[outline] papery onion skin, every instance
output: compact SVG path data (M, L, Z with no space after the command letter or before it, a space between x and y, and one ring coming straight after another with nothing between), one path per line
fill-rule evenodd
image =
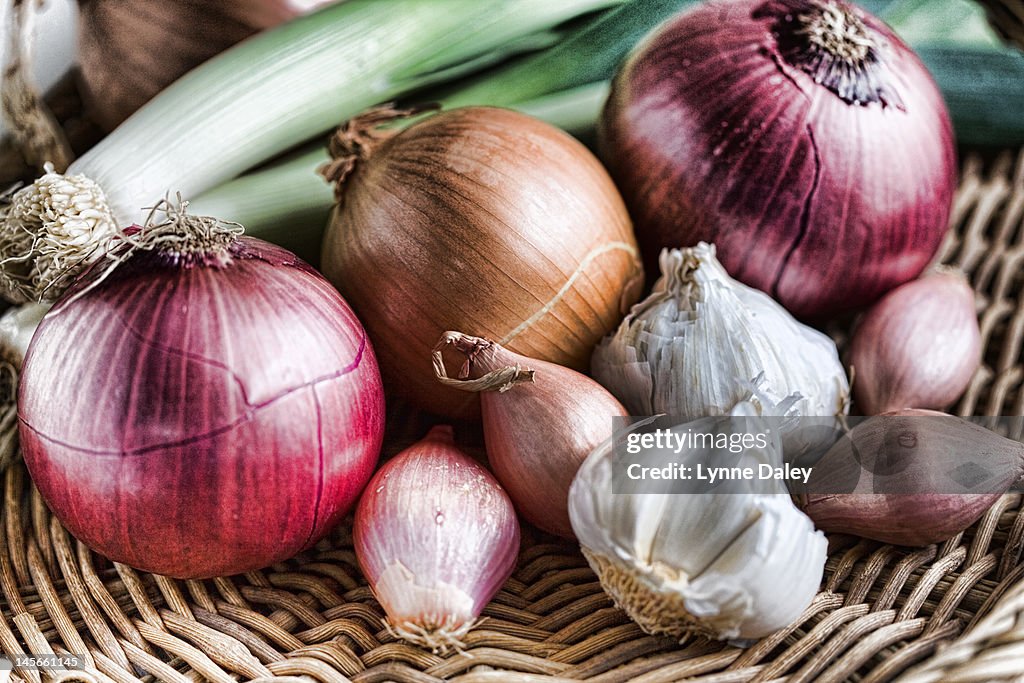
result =
M813 10L816 3L808 0L742 0L706 3L668 22L634 51L617 76L599 127L600 150L630 209L650 273L660 248L690 246L701 240L716 243L730 275L770 294L800 318L821 318L870 304L890 289L917 276L933 258L946 231L957 171L951 123L938 90L919 60L886 25L860 9L854 10L872 39L882 44L872 77L883 102L849 103L786 59L777 36L793 30L786 22Z
M857 408L864 413L872 415L905 408L944 409L953 404L965 391L981 362L981 338L975 306L974 292L962 273L936 272L905 284L890 292L866 312L851 338L850 362L857 377L853 387Z
M323 278L289 251L243 236L232 243L228 265L176 265L157 252L139 252L88 292L72 289L40 325L27 354L18 399L21 446L33 480L55 515L77 538L108 558L151 572L181 578L206 578L256 569L287 558L314 543L340 521L372 474L383 437L383 391L372 348L352 310Z
M522 368L529 378L480 390L481 406L488 464L522 516L533 525L547 532L567 538L575 538L569 517L568 496L573 479L581 464L592 451L614 435L614 418L628 416L627 410L602 386L585 375L556 364L525 357L485 340L447 331L440 344L451 343L471 356L468 361L470 377L477 377L512 367ZM446 385L471 385L475 383L448 379Z
M91 118L106 131L111 131L164 88L196 66L258 31L278 25L300 15L303 9L291 0L110 0L80 0L79 48L80 78ZM331 0L321 0L318 4L326 4Z
M523 355L583 370L596 343L617 324L639 294L643 276L626 207L602 165L578 141L550 125L514 111L473 106L435 114L378 145L340 184L341 202L332 215L322 251L323 271L358 312L372 338L388 388L430 412L455 417L479 417L478 397L437 385L428 360L435 343L444 330L461 330L492 339Z
M460 640L511 574L515 566L520 540L519 527L511 501L488 470L455 448L451 426L436 426L422 439L387 462L375 475L358 504L352 533L357 559L377 598L386 611L390 628L406 639L438 651L461 647Z
M811 492L795 495L795 503L812 519L816 527L827 532L851 534L885 543L915 547L944 542L971 526L1024 475L1024 445L967 420L936 411L920 409L902 409L873 416L857 425L816 463L810 482ZM963 484L943 470L962 460L963 469L979 479ZM852 491L842 493L820 492L837 486L833 481L855 481ZM977 491L969 493L950 493L952 485Z

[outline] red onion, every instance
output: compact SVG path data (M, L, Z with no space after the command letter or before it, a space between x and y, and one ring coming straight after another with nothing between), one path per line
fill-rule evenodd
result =
M47 504L75 537L111 559L155 573L184 578L200 578L248 571L288 558L323 537L346 513L371 475L383 439L383 391L374 353L359 320L330 284L289 251L189 217L178 217L178 223L137 234L140 245L108 276L71 289L40 323L25 360L19 398L20 437L26 463Z
M634 51L616 78L600 126L600 149L629 207L650 274L660 249L715 242L730 275L773 296L799 317L816 318L867 305L892 288L917 276L934 256L946 230L957 175L951 123L935 83L910 49L876 17L840 0L737 0L708 2L668 22Z
M568 510L569 488L581 464L592 451L613 436L613 418L628 416L627 411L605 388L587 376L562 366L516 354L489 340L450 331L443 335L434 352L435 375L444 386L480 393L488 463L523 517L540 529L568 538L574 538ZM465 378L449 378L444 366L443 351L449 345L466 355Z
M388 616L388 627L400 637L439 652L463 647L462 639L514 569L519 547L519 528L511 501L488 471L455 447L451 426L435 426L424 439L398 454L375 475L357 507L353 533L357 559L375 594Z

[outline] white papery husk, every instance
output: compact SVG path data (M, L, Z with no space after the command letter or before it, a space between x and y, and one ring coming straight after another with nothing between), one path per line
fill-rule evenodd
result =
M703 242L692 248L664 250L660 257L661 276L649 297L635 305L616 332L600 342L592 357L592 375L634 415L667 414L682 421L730 413L732 407L749 396L751 386L756 384L758 396L752 400L766 416L768 405L786 405L790 416L832 418L848 412L849 385L834 342L827 335L800 323L768 295L732 279L715 256L715 247ZM786 441L786 450L807 450Z
M671 490L665 481L645 483L644 493L614 493L615 453L622 443L608 443L593 452L579 470L569 493L569 511L573 529L589 562L612 599L648 633L684 637L694 632L721 639L757 639L794 622L807 607L819 589L827 554L827 539L792 502L783 483L777 479L740 481L731 486L732 493L656 493ZM709 452L691 449L677 455L651 450L631 457L629 461L659 467L670 461L691 465L709 462ZM781 449L776 433L765 450L746 450L738 464L755 468L762 463L782 467ZM700 420L679 426L713 432L722 417ZM757 409L751 402L740 402L733 415L754 415Z

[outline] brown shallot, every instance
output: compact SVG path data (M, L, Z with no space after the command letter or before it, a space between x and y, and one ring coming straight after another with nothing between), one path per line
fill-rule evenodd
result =
M628 416L627 411L610 393L589 377L559 365L522 356L486 339L448 330L441 338L434 350L434 367L437 378L443 385L480 394L487 454L492 469L524 518L541 529L568 538L574 537L568 513L568 492L577 471L590 452L613 436L613 418ZM449 377L444 365L443 350L452 347L467 357L460 377Z
M427 361L436 341L445 330L469 330L527 356L583 370L596 343L617 324L638 295L643 276L628 214L607 172L584 146L567 134L546 123L514 111L485 107L468 107L434 114L393 136L378 129L380 124L408 112L373 110L342 127L330 144L334 161L322 171L337 187L338 204L326 233L322 253L323 271L359 313L378 352L387 387L431 412L464 417L480 414L475 395L439 386Z

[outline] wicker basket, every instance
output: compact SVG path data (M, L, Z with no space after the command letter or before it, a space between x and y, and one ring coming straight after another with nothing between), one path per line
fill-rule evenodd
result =
M251 681L462 682L555 683L567 681L662 683L686 679L706 683L838 681L927 683L933 681L1024 681L1024 501L1020 495L1005 495L973 528L941 545L913 551L842 536L832 536L822 591L797 623L742 650L698 637L683 644L645 634L611 603L575 546L526 529L518 569L485 612L486 619L466 638L467 652L441 657L396 641L382 626L382 612L359 573L346 524L310 551L284 564L245 575L200 582L171 580L107 562L76 542L47 511L20 462L4 472L0 538L0 653L72 653L85 656L86 670L58 674L16 669L11 681ZM976 289L986 360L957 409L961 415L1024 415L1024 151L1015 159L1008 153L984 165L978 157L966 160L942 260L965 269ZM1024 1L984 0L994 21L1005 35L1024 45ZM409 443L418 420L406 413L390 416L393 451Z
M646 635L610 602L575 546L526 530L518 569L485 612L486 618L467 638L467 653L441 657L396 641L382 626L382 612L358 571L346 524L310 551L284 564L244 575L207 581L175 581L110 564L75 541L47 511L19 463L5 472L0 551L0 653L72 653L85 655L87 670L55 675L18 670L11 680L174 681L280 680L432 683L440 680L531 682L569 681L662 683L684 679L711 683L767 681L1024 681L1024 506L1020 495L1006 495L975 527L939 546L910 550L834 535L822 590L800 621L744 650L698 637L685 643ZM1024 415L1024 164L1023 152L1015 159L1007 153L985 165L974 157L966 161L943 258L968 272L978 297L986 359L958 408L962 415ZM415 422L405 413L392 419L407 425Z

